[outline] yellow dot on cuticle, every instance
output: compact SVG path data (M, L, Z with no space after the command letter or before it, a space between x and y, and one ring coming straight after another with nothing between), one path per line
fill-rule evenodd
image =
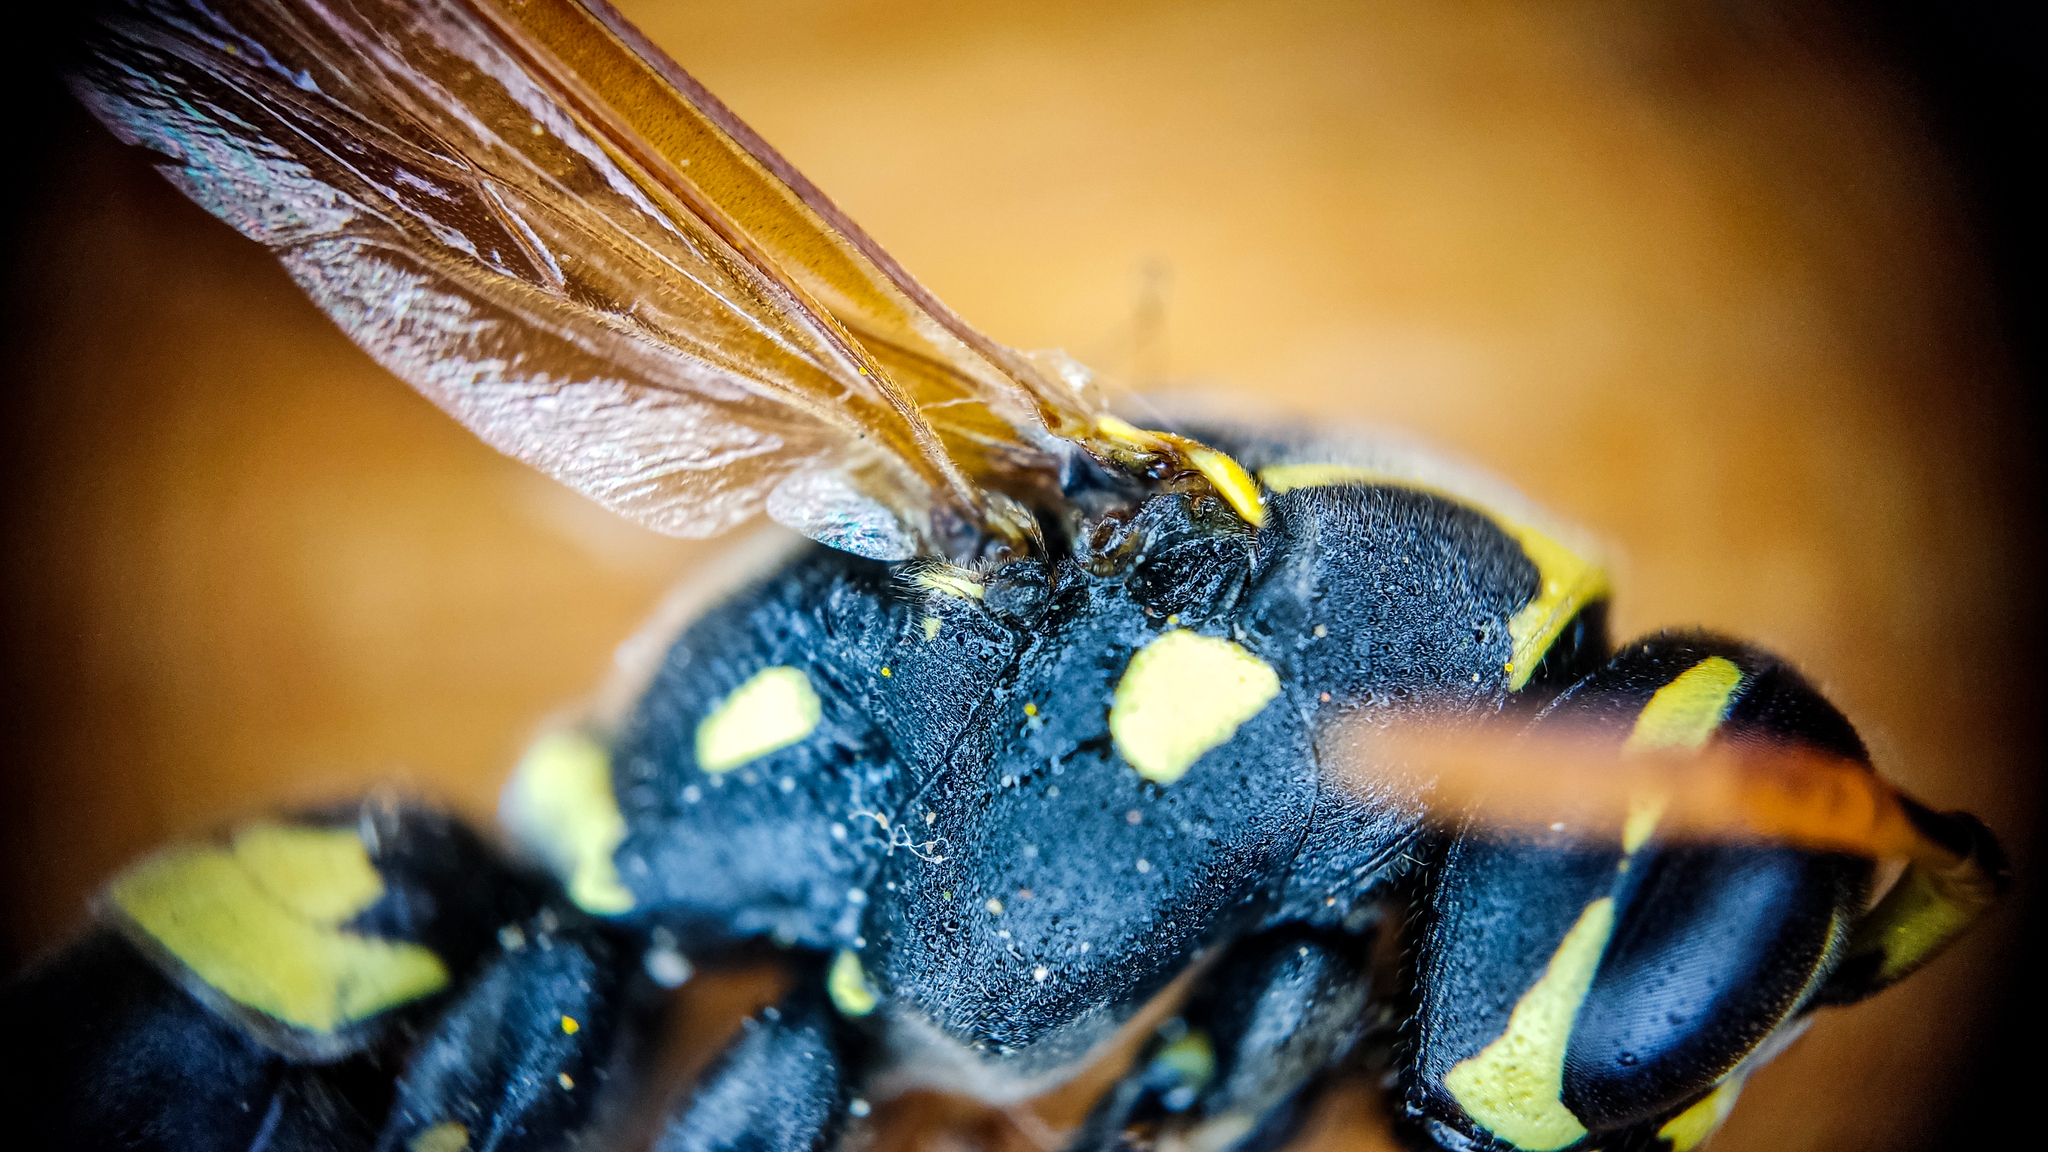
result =
M579 1022L572 1017L565 1015L561 1017L560 1026L564 1034L572 1035L579 1031L580 1027Z
M884 677L892 677L893 675L891 668L887 666L883 666L880 670L880 675Z

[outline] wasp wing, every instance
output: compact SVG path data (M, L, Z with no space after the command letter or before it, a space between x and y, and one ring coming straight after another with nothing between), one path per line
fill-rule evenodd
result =
M948 328L901 288L908 280L869 259L866 282L820 253L863 250L833 230L736 121L606 14L541 0L512 11L458 0L244 0L216 6L172 0L133 0L102 19L73 81L84 101L122 138L165 155L164 173L204 208L275 251L297 283L362 347L492 444L617 510L671 535L714 535L766 506L816 537L884 559L948 547L980 527L985 503L920 408L940 407L952 426L1028 455L1029 389L1013 383L992 391L1004 414L973 401L1001 371L977 351L980 374L962 373L933 351ZM940 365L906 375L924 394L908 392L881 362ZM836 317L836 306L887 353L880 358ZM904 305L891 315L874 303L892 291Z

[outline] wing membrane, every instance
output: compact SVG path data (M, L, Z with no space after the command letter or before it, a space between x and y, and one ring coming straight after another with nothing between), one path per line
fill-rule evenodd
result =
M861 506L813 518L866 524L856 550L892 557L935 547L934 521L979 522L981 495L946 450L954 442L981 468L1039 463L1032 431L1064 416L1011 374L1030 365L922 305L930 299L820 214L816 195L674 66L620 36L623 21L558 0L502 9L456 0L240 0L226 5L135 0L106 20L74 82L85 100L121 137L167 156L166 174L204 208L276 251L297 282L359 345L499 449L532 463L599 501L672 535L712 535L753 514L775 490L838 493Z

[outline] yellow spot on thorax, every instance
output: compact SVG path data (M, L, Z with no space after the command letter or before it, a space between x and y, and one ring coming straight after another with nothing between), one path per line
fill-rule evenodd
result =
M563 1033L569 1035L577 1033L580 1029L580 1023L572 1017L563 1014L560 1021L560 1026Z
M1118 751L1144 778L1166 785L1179 780L1202 755L1228 741L1243 723L1259 713L1280 692L1274 669L1234 642L1173 629L1156 638L1134 656L1116 688L1109 723Z
M850 949L841 949L836 955L827 977L827 989L829 998L840 1013L849 1018L863 1017L872 1012L879 1004L879 995L870 983L856 953Z
M1673 1152L1689 1152L1707 1139L1731 1113L1743 1086L1743 1077L1730 1076L1715 1087L1712 1092L1658 1129L1658 1137L1671 1143Z
M1544 973L1515 1006L1504 1034L1476 1055L1455 1065L1443 1082L1465 1113L1497 1136L1528 1152L1551 1152L1583 1138L1587 1131L1561 1100L1566 1049L1574 1019L1587 994L1613 928L1615 903L1611 896L1590 902L1554 953Z
M1440 487L1370 467L1328 464L1275 465L1261 470L1260 479L1276 495L1301 487L1348 485L1388 486L1427 493L1472 508L1490 519L1516 542L1538 572L1538 589L1532 597L1508 622L1512 654L1505 666L1511 691L1525 687L1546 652L1581 609L1608 596L1611 590L1606 570L1541 530Z
M1038 714L1038 709L1035 703L1028 702L1023 706L1023 710L1028 717L1036 717Z
M356 833L346 830L257 824L240 831L229 848L180 846L152 855L115 879L107 891L112 904L202 981L235 1002L301 1029L325 1033L442 989L450 975L436 954L421 945L343 931L339 926L381 899L386 887Z
M469 1133L464 1125L453 1122L443 1122L429 1127L413 1137L407 1143L408 1152L465 1152L469 1145Z
M502 807L506 823L565 879L570 897L584 910L603 915L618 915L631 909L635 901L616 870L614 854L626 835L626 826L616 800L608 750L596 740L578 731L561 731L544 736L527 751L508 786Z
M891 667L885 665L880 668L880 675L885 678L888 678L894 676Z
M809 737L821 719L821 703L802 670L793 667L777 666L763 669L733 691L697 727L695 744L698 766L711 774L725 772Z

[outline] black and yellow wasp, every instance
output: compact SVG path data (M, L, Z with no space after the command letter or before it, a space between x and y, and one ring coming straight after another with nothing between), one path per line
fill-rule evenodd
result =
M1379 1060L1396 1076L1404 1136L1419 1148L1691 1150L1727 1115L1745 1079L1825 1006L1861 999L1910 973L1961 932L2004 882L1998 846L1971 816L1935 814L1880 782L1847 721L1787 665L1739 641L1690 632L1609 648L1604 570L1574 535L1489 482L1393 446L1219 423L1153 431L1116 417L1079 364L998 346L939 304L772 150L599 0L131 0L98 14L71 77L80 99L198 203L276 253L295 280L357 343L493 445L659 531L710 536L763 512L813 540L717 606L664 632L603 710L534 744L505 793L516 854L432 811L380 802L260 823L147 857L107 885L98 929L9 987L7 1020L39 1037L38 1062L5 1081L16 1125L36 1147L488 1149L598 1147L623 1139L646 1098L650 1021L695 966L770 949L798 974L788 999L755 1020L658 1126L661 1149L815 1149L849 1138L875 1102L921 1087L1011 1102L1071 1079L1169 986L1185 999L1068 1142L1073 1149L1274 1147L1338 1071ZM1573 787L1538 819L1497 818L1488 794Z

